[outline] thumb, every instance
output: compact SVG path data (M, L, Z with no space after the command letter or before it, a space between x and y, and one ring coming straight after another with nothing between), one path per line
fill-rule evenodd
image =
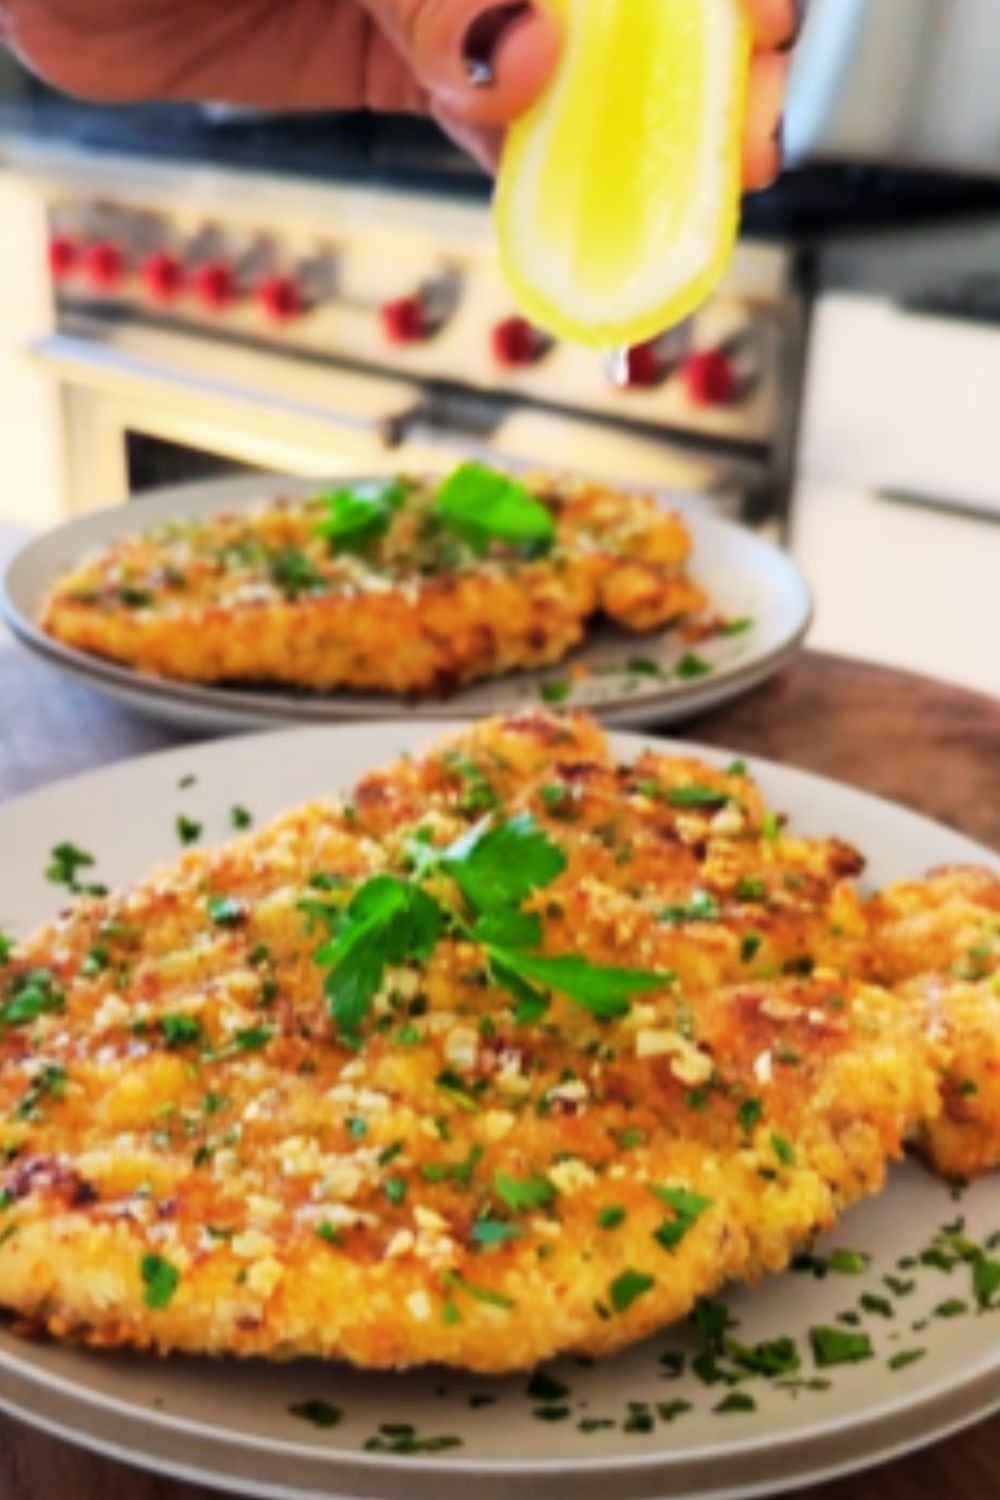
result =
M558 26L543 0L362 0L400 50L433 103L454 119L475 124L505 125L531 106L554 70L559 48Z

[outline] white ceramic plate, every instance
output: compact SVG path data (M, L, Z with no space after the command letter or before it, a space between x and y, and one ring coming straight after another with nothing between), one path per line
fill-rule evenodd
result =
M714 1413L727 1388L707 1388L690 1371L673 1377L660 1356L696 1348L688 1328L676 1329L593 1369L565 1360L550 1371L568 1390L560 1399L530 1399L525 1379L494 1381L429 1371L404 1376L366 1375L313 1363L276 1367L105 1355L19 1340L0 1326L0 1404L59 1435L164 1471L259 1496L379 1496L403 1500L527 1500L642 1500L666 1496L719 1500L797 1487L815 1477L853 1470L935 1439L1000 1407L1000 1312L943 1317L933 1311L951 1300L974 1306L968 1265L946 1273L928 1266L900 1270L898 1261L923 1251L945 1223L961 1215L969 1234L984 1242L1000 1230L1000 1198L995 1181L982 1182L954 1202L951 1190L910 1163L894 1172L885 1194L853 1211L826 1244L871 1254L871 1268L861 1276L789 1274L725 1298L744 1343L791 1335L803 1351L802 1379L826 1378L810 1357L808 1330L858 1306L862 1294L890 1299L892 1315L861 1313L877 1354L865 1364L829 1371L830 1389L788 1389L758 1379L744 1388L757 1404L753 1413ZM174 821L181 810L204 823L208 840L225 838L232 804L244 804L260 821L295 803L347 786L368 767L427 741L428 725L391 723L256 736L186 747L66 782L0 810L0 847L18 854L0 864L0 928L23 933L59 908L60 894L42 878L48 852L57 841L72 840L98 856L95 878L123 884L177 851ZM977 862L1000 870L1000 860L951 831L853 790L765 762L750 763L773 807L788 812L801 832L847 837L872 854L871 879L881 883L945 863ZM409 1423L421 1437L458 1437L461 1447L407 1456L365 1451L384 1423ZM314 1398L342 1409L341 1423L322 1431L289 1414L289 1406ZM617 734L613 747L623 759L658 741ZM667 1423L655 1403L689 1402L691 1409ZM889 1359L919 1347L923 1358L894 1373ZM885 1275L914 1281L906 1296L887 1288ZM694 746L686 748L722 764L733 757ZM566 1410L561 1420L538 1419L540 1406Z
M432 721L444 712L465 719L539 704L546 684L567 683L569 663L541 672L526 672L467 688L446 703L406 703L386 696L355 694L312 695L281 689L197 686L149 677L62 645L36 627L40 603L55 581L85 553L135 529L170 519L250 507L276 494L307 493L323 488L315 481L279 481L263 476L176 488L79 518L29 543L9 563L0 593L0 609L20 641L64 673L139 711L180 727L216 732L294 724L313 724L409 715ZM710 669L706 676L678 678L677 663L692 650L674 630L638 637L608 628L593 632L571 662L586 665L590 675L573 687L570 702L617 724L673 723L748 691L781 668L797 650L811 622L811 600L806 584L786 554L745 529L706 515L706 502L681 495L674 506L686 516L694 538L693 574L710 595L713 609L727 619L753 621L746 633L697 645L693 651ZM634 660L655 663L657 673L629 671Z

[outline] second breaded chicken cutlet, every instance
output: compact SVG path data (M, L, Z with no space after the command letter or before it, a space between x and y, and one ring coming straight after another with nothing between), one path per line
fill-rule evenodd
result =
M592 622L603 616L630 631L648 634L702 609L707 598L685 573L692 543L685 523L650 500L589 483L537 479L528 487L476 464L466 464L443 482L404 479L350 486L325 497L288 501L131 534L83 561L56 585L43 607L41 625L66 645L164 678L203 683L282 684L319 691L342 689L441 696L473 681L559 662L582 641Z
M280 1358L314 1354L385 1369L438 1361L487 1373L526 1368L559 1353L606 1354L685 1315L702 1294L776 1270L851 1203L883 1186L887 1163L943 1115L942 1082L957 1064L956 1038L928 1023L924 999L887 983L899 893L877 912L854 889L861 859L843 844L792 839L739 764L726 771L656 753L618 767L591 721L534 715L487 723L363 779L348 800L312 804L215 853L192 853L123 896L87 902L16 950L1 975L0 1082L6 1230L0 1242L0 1302L29 1325L91 1344ZM992 901L993 877L983 877L976 909Z

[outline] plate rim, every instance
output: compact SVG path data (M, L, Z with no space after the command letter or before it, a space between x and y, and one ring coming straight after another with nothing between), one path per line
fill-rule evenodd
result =
M297 699L279 685L270 696L241 686L225 687L163 679L68 646L43 630L18 599L18 574L25 565L42 565L55 540L68 543L77 536L81 553L137 528L123 523L133 515L130 502L122 501L77 515L25 541L7 560L0 575L0 615L18 641L57 669L71 669L88 676L97 692L103 687L125 693L141 693L151 711L172 705L207 715L217 713L259 723L316 724L369 720L385 721L410 708L410 700L385 694L384 701L357 702L364 695L334 692ZM792 557L776 544L727 518L697 512L699 497L679 491L668 499L695 532L720 533L729 539L736 538L751 552L768 559L794 603L796 624L787 637L756 658L722 667L708 679L663 686L659 691L637 700L620 695L600 704L586 705L587 711L607 721L614 715L638 713L650 718L675 709L696 712L705 701L715 701L710 690L734 695L777 670L798 651L815 621L815 600L811 587ZM182 501L196 509L251 503L267 484L288 494L312 494L328 486L367 482L372 473L338 475L329 480L277 475L249 475L168 486L144 493L135 503L167 505ZM463 690L450 700L414 699L413 708L429 720L454 708L468 719L484 713L514 711L514 705L461 707ZM517 672L486 681L517 683L525 674ZM105 529L103 537L86 538L93 528ZM565 659L541 670L558 671ZM48 588L58 574L49 566Z
M416 1456L399 1457L239 1433L224 1433L186 1417L173 1416L94 1392L67 1376L37 1371L0 1346L0 1371L37 1391L51 1390L97 1414L111 1412L124 1422L147 1423L176 1438L195 1437L222 1451L234 1443L286 1460L339 1468L354 1466L366 1472L520 1479L533 1476L545 1484L556 1474L579 1476L664 1476L687 1465L704 1466L718 1462L718 1451L677 1447L622 1454L523 1459ZM725 1459L751 1458L775 1446L790 1457L846 1433L877 1433L905 1412L914 1417L945 1401L959 1401L964 1393L986 1384L992 1389L971 1413L958 1416L927 1438L927 1444L970 1425L1000 1406L1000 1341L993 1349L921 1394L902 1393L868 1409L814 1422L780 1439L764 1434L719 1447ZM745 751L641 731L612 730L609 736L614 753L630 755L652 746L664 753L691 754L712 761L739 756L756 776L791 777L805 794L812 788L832 788L858 801L860 813L867 805L911 822L914 832L943 833L963 845L968 857L1000 873L1000 853L917 810L847 783ZM15 808L22 817L37 803L53 795L70 795L97 780L109 782L127 770L137 775L206 755L221 757L248 742L238 735L170 747L64 777L0 804L0 824ZM370 723L286 727L253 736L265 755L294 739L371 734ZM385 736L399 736L411 743L433 740L438 734L467 731L467 722L450 718L430 722L399 719L378 724ZM925 1444L907 1440L891 1452L908 1453ZM776 1488L772 1480L765 1488L734 1493L765 1493ZM857 1472L866 1462L845 1465L843 1473ZM331 791L336 790L336 766L331 764ZM796 1473L794 1483L801 1486L805 1478ZM386 756L399 752L387 744Z

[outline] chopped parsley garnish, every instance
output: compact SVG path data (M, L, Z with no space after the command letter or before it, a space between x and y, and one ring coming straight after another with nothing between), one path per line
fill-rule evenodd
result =
M771 842L775 842L781 837L782 823L780 816L771 810L764 813L762 824L762 832L765 839Z
M547 1208L554 1200L557 1190L548 1178L540 1174L524 1179L514 1178L502 1172L497 1172L494 1178L494 1189L503 1202L514 1212L522 1212Z
M676 665L676 675L682 680L694 680L711 674L713 667L702 658L693 653L686 653Z
M140 609L150 607L154 602L154 596L151 591L131 585L122 585L117 591L118 598L121 604L128 608Z
M838 1274L855 1275L863 1274L871 1265L871 1257L868 1253L844 1249L835 1249L830 1255L827 1262L829 1270Z
M385 1195L394 1206L402 1205L407 1195L408 1185L405 1179L397 1177L389 1177L383 1181L382 1188Z
M444 1279L446 1285L463 1291L475 1300L487 1305L506 1310L512 1310L516 1305L512 1299L490 1288L469 1282L455 1271L446 1272Z
M95 863L95 857L88 852L69 842L61 842L50 851L50 863L45 872L47 880L51 883L64 886L75 894L106 895L106 888L98 885L84 885L79 882L79 875L82 870L92 868Z
M748 774L748 766L746 761L742 759L736 759L726 769L727 776L739 778L745 778Z
M746 1100L740 1105L738 1113L738 1121L741 1131L746 1135L750 1135L764 1114L764 1102L757 1098L751 1098Z
M810 1339L814 1358L818 1368L826 1368L865 1361L873 1357L873 1349L870 1337L864 1333L848 1332L840 1328L818 1326L810 1330Z
M543 1371L538 1371L532 1376L525 1393L529 1399L544 1403L555 1403L563 1400L571 1394L569 1388L561 1382Z
M329 1429L339 1424L342 1419L342 1410L321 1399L311 1399L289 1406L290 1414L320 1429Z
M726 1342L726 1351L735 1364L748 1371L772 1379L796 1374L802 1364L796 1343L787 1336L752 1346L746 1346L732 1339Z
M713 922L719 919L720 911L717 901L708 891L696 891L687 905L681 904L668 907L660 912L660 920L671 925L679 925L691 921Z
M689 1413L694 1410L692 1404L682 1399L678 1399L668 1402L660 1402L656 1403L657 1416L666 1424L672 1424L680 1417Z
M719 789L696 785L688 785L670 788L667 793L666 800L670 806L681 809L717 809L727 804L730 798L728 793Z
M172 1048L180 1048L191 1045L203 1046L207 1039L201 1022L193 1016L181 1013L165 1015L160 1020L160 1027L168 1046Z
M973 1264L973 1287L978 1305L983 1309L992 1308L997 1305L997 1297L1000 1292L1000 1261L989 1258L982 1250L976 1254Z
M650 659L644 658L631 658L627 663L627 672L633 676L658 678L663 675L662 669L658 663Z
M361 552L386 532L405 499L405 490L398 481L360 483L331 493L323 497L328 513L316 528L317 535L329 543L332 551Z
M15 945L13 940L0 929L0 966L6 965L9 962L11 954Z
M617 1205L609 1205L599 1210L597 1214L597 1223L602 1230L612 1230L624 1223L627 1216L624 1208Z
M624 1314L640 1298L655 1287L655 1278L639 1271L630 1269L621 1273L609 1286L609 1295L612 1306L617 1314Z
M782 1135L774 1133L771 1138L772 1148L776 1157L786 1167L794 1166L797 1159L795 1150L789 1141Z
M265 1027L252 1027L237 1031L232 1039L230 1046L234 1051L247 1052L260 1050L267 1046L275 1034L273 1028Z
M470 1238L473 1244L485 1248L508 1243L521 1237L523 1232L518 1225L499 1220L486 1218L477 1220L473 1225Z
M203 831L203 824L191 819L184 815L179 815L176 820L176 830L180 843L185 846L193 844L199 840Z
M20 1100L14 1112L16 1118L28 1121L37 1121L40 1117L39 1107L45 1099L62 1099L65 1095L67 1080L66 1070L58 1064L48 1064L34 1078L30 1086Z
M756 932L747 932L741 940L741 958L744 963L750 963L756 956L763 944L764 938Z
M180 1273L165 1257L151 1253L143 1256L140 1267L142 1281L145 1289L144 1298L147 1307L156 1310L165 1309L172 1300L180 1281Z
M952 1298L938 1305L933 1311L934 1316L943 1319L952 1319L966 1315L969 1310L968 1304L957 1298Z
M328 588L327 580L317 572L309 558L300 549L288 548L275 553L270 560L269 569L272 580L288 600L293 601L308 593L322 593Z
M864 1293L860 1299L860 1305L864 1311L881 1316L887 1319L892 1319L895 1315L891 1302L886 1298L873 1293Z
M570 788L563 784L546 784L539 789L539 797L548 811L557 816L564 814L572 806L573 798Z
M436 496L436 512L449 527L476 555L485 556L495 542L527 556L541 556L550 550L556 538L555 522L551 512L523 486L508 476L473 462L462 465L444 481Z
M230 810L230 818L231 826L237 830L245 830L251 827L253 823L253 816L247 809L239 805L234 805Z
M722 623L718 629L718 635L727 638L736 637L746 633L754 626L754 620L749 617L741 617Z
M754 1398L747 1393L738 1391L733 1391L726 1395L712 1410L717 1414L751 1413L757 1411L757 1404Z
M924 1358L926 1354L926 1349L913 1349L900 1351L891 1357L888 1362L889 1369L895 1372L907 1368Z
M85 977L94 977L103 972L109 967L111 960L110 954L106 948L100 945L96 945L89 950L82 963L80 973Z
M246 919L246 910L242 902L232 897L220 896L210 898L207 905L207 910L209 918L213 924L223 927L236 927Z
M654 1233L654 1237L662 1247L672 1252L682 1241L706 1211L713 1206L713 1200L683 1188L666 1186L652 1186L650 1190L662 1202L674 1211L674 1218L663 1222Z
M435 1080L436 1086L439 1091L460 1109L467 1113L475 1113L479 1111L480 1107L478 1100L466 1087L461 1077L451 1069L445 1069Z
M197 776L193 774L187 774L178 780L177 784L179 789L184 790L189 789L197 783Z
M564 703L570 696L572 689L572 684L569 678L561 678L559 679L551 679L542 684L540 688L540 693L544 701L552 706Z
M736 887L736 894L739 900L749 903L762 903L767 901L768 895L766 884L762 879L755 877L748 877L740 880Z
M20 1027L31 1023L43 1015L61 1012L65 1006L65 995L49 971L42 969L33 969L17 975L7 988L4 1001L0 1008L0 1030L10 1027Z

